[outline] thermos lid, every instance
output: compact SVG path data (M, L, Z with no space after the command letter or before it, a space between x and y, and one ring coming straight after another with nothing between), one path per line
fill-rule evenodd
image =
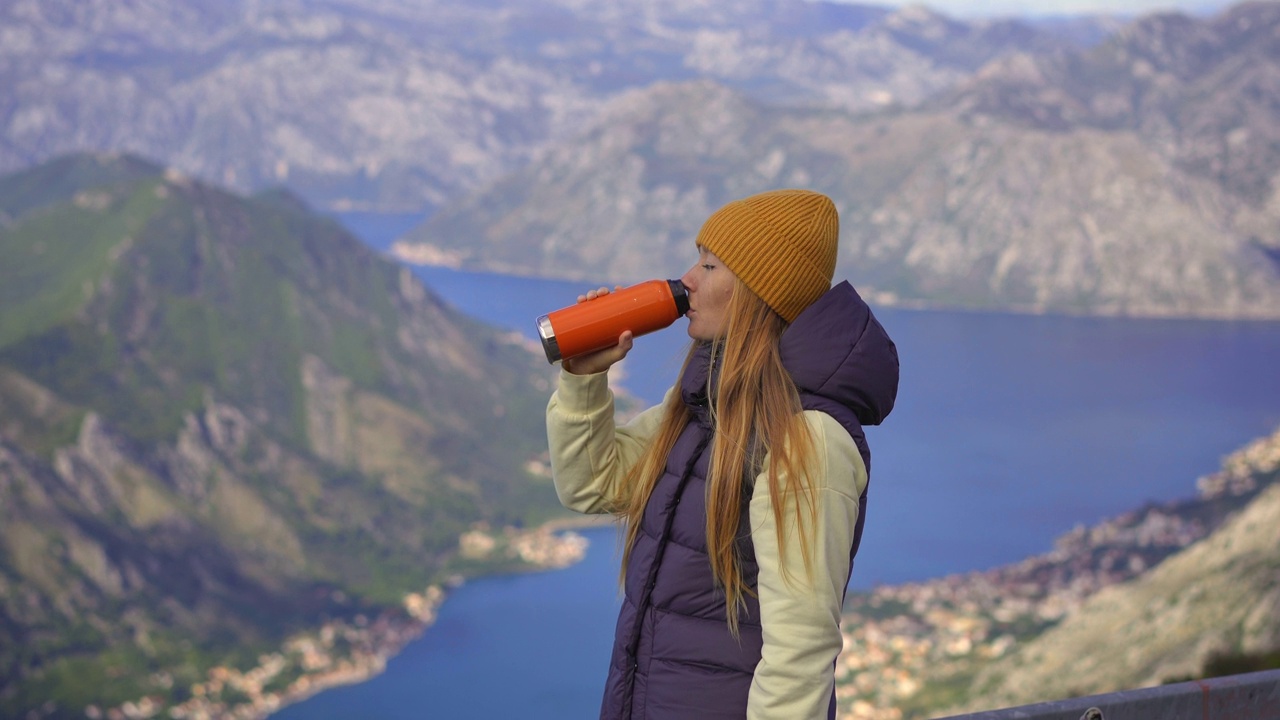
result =
M689 301L687 289L679 279L668 280L676 306L678 316L682 316L687 313L689 306Z

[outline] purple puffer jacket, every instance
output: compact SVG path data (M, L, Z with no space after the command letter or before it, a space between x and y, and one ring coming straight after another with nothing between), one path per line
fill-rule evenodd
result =
M739 640L728 632L724 594L716 589L706 547L705 481L711 436L707 399L709 363L704 350L681 379L680 391L694 418L681 435L649 500L628 566L601 718L612 720L713 720L745 717L749 689L762 646L758 602L751 596L739 614ZM803 407L830 413L853 437L870 472L870 454L861 426L878 424L892 410L898 386L897 348L852 286L845 281L830 290L796 319L780 342L783 362L801 391ZM749 587L756 588L757 570L748 521L749 495L742 499L743 511L738 540L744 579ZM864 491L850 556L857 553L866 511Z

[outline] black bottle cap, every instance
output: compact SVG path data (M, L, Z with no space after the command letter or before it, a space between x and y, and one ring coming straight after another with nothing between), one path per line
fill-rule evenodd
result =
M681 281L677 280L668 280L676 305L678 316L682 316L689 310L689 301L687 289Z

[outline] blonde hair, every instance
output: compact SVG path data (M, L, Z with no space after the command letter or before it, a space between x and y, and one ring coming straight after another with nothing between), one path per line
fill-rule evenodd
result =
M763 471L774 510L779 552L787 542L785 509L789 498L794 498L795 522L806 575L811 577L817 506L811 476L815 461L815 444L804 419L798 390L782 363L778 343L789 323L738 279L728 303L726 332L712 344L711 363L721 365L710 402L714 436L706 481L707 547L715 583L725 591L728 628L737 637L738 612L753 591L744 581L737 543L744 498L749 496L758 475ZM624 578L650 496L664 472L666 460L692 415L678 392L670 395L657 435L623 484L632 491L617 511L626 528L622 569ZM696 355L696 344L685 359L682 377ZM791 570L784 566L784 580Z

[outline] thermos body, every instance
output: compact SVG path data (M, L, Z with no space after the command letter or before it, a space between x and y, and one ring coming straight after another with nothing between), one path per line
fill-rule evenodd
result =
M593 300L572 305L537 318L538 331L548 361L552 363L615 345L620 334L628 330L638 336L667 327L688 311L688 292L679 280L650 280L599 297Z

